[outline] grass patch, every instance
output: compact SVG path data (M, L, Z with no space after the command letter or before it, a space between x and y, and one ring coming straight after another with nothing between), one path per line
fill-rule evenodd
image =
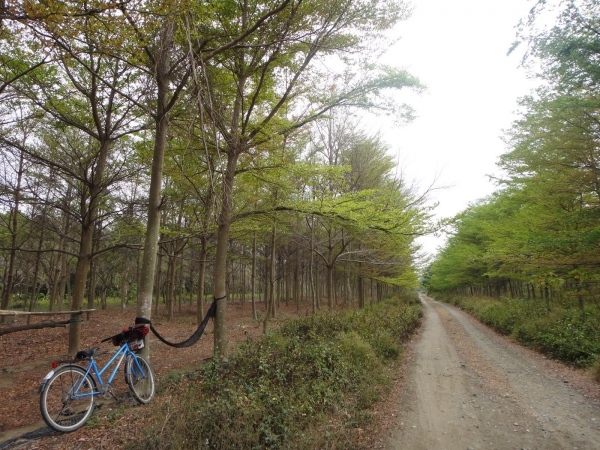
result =
M374 419L369 410L392 384L385 370L396 362L401 350L401 341L409 336L418 325L421 315L420 306L398 297L367 308L335 314L324 314L291 320L269 334L240 346L228 365L212 362L208 363L179 383L170 377L163 388L171 399L162 411L157 411L152 424L145 431L145 439L132 444L131 448L165 448L256 449L357 448L352 430L366 425Z

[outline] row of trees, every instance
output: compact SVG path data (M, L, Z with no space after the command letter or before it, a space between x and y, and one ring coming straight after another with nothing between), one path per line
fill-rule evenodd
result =
M4 162L0 188L3 270L2 309L10 307L14 292L27 293L30 309L42 288L49 293L51 308L63 309L65 294L69 293L69 309L77 310L118 286L124 302L135 286L138 315L151 318L154 286L165 286L168 315L172 316L176 295L197 295L200 315L206 289L219 301L215 324L215 355L226 358L226 304L231 291L256 293L261 282L273 306L277 284L296 298L307 292L319 306L319 279L324 282L328 308L333 308L337 291L364 304L365 278L381 284L411 287L415 282L415 237L427 232L429 216L422 196L395 174L395 164L379 136L360 130L351 110L360 108L394 114L401 118L409 110L387 94L400 89L422 89L418 81L406 72L373 64L388 29L409 14L403 1L291 0L190 1L180 0L108 2L92 1L8 1L0 3L0 148ZM75 319L70 328L69 353L78 350L80 325Z
M586 300L598 302L600 274L600 65L600 11L595 0L563 2L556 26L544 31L533 32L536 19L543 9L545 2L540 2L532 12L528 26L522 29L529 46L525 61L545 83L532 94L521 100L522 114L505 136L510 150L501 157L499 165L508 176L500 181L501 189L492 196L477 203L458 216L447 246L428 272L429 287L436 290L456 290L467 294L508 295L533 298L574 300L583 310Z

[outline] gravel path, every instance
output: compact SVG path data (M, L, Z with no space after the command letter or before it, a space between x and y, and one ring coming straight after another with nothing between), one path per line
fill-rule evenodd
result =
M563 376L570 371L562 366L509 342L458 309L422 296L425 313L425 325L415 350L416 356L400 406L401 413L397 421L397 428L387 442L386 448L393 449L581 449L600 449L600 401L583 395L573 384L579 382Z

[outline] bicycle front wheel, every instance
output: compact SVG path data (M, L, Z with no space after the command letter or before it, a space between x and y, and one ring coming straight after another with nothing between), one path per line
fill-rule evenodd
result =
M134 398L141 404L148 404L153 397L155 392L155 385L153 373L147 360L138 355L132 355L127 358L125 370L125 377Z
M94 411L94 393L96 389L95 380L81 367L74 365L60 367L45 384L40 396L40 408L43 419L50 428L60 432L72 432L84 425Z

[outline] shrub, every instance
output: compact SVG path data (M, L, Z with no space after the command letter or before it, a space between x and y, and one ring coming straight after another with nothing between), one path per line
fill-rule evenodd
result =
M547 320L539 320L537 332L531 339L534 347L556 359L568 362L580 367L584 367L592 365L600 352L600 334L597 326L579 312L572 310L565 310Z
M146 440L131 444L132 448L264 448L353 448L347 430L369 423L373 418L368 410L391 384L384 368L385 362L398 356L401 340L407 337L419 323L419 307L400 302L394 305L388 303L338 314L328 313L290 321L277 330L241 346L228 365L210 362L178 384L171 377L162 390L178 399L165 405L166 410L157 414L156 424L146 430Z
M596 310L587 310L583 312L578 309L563 305L554 305L549 312L545 304L531 300L517 299L496 299L472 297L449 297L445 300L473 314L483 322L503 334L510 335L521 344L535 349L555 359L580 367L586 367L592 365L600 353L600 318Z

